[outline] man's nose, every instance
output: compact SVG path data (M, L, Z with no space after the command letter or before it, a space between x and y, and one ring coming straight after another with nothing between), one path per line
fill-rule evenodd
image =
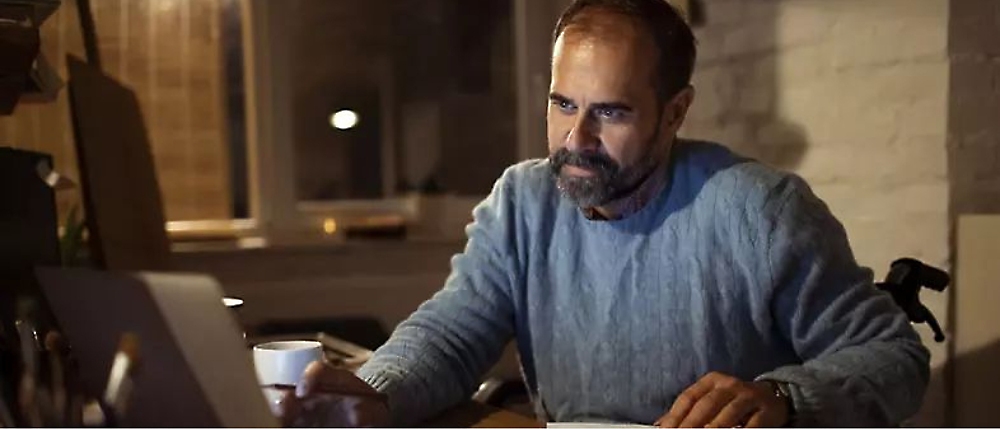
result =
M565 147L571 151L579 151L596 150L599 146L599 140L595 131L594 126L585 114L580 114L566 138Z

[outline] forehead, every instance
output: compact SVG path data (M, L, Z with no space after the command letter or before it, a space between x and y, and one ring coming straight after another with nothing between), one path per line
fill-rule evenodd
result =
M616 14L597 12L585 12L566 27L557 39L553 50L552 73L552 86L554 91L582 92L595 97L622 97L638 91L648 91L652 84L652 77L658 54L649 34L635 20Z

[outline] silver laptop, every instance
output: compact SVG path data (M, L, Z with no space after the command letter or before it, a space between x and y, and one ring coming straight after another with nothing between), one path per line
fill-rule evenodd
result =
M214 279L206 275L153 273L114 273L82 269L38 268L39 282L79 364L83 386L89 394L99 397L103 391L117 346L123 333L130 332L137 335L139 343L139 365L136 369L132 394L126 414L119 423L126 427L172 426L177 427L277 427L278 421L271 413L256 379L252 359L234 315L223 305L221 289Z

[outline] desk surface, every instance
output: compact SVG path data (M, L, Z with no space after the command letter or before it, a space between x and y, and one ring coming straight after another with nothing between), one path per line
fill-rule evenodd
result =
M461 427L478 428L494 428L498 427L509 428L544 428L545 424L531 418L512 412L496 408L473 401L468 401L426 422L421 426L428 427L448 427L457 428Z

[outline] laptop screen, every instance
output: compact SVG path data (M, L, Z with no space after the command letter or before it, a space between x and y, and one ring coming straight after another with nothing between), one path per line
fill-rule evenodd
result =
M139 362L134 374L132 394L127 411L120 422L123 426L228 427L233 426L246 427L277 426L278 422L271 414L256 379L251 356L234 316L223 304L221 289L213 278L204 275L145 273L111 273L83 269L39 268L38 275L42 289L47 297L79 364L83 384L88 394L98 397L103 393L113 358L122 335L126 333L136 334L139 346Z

